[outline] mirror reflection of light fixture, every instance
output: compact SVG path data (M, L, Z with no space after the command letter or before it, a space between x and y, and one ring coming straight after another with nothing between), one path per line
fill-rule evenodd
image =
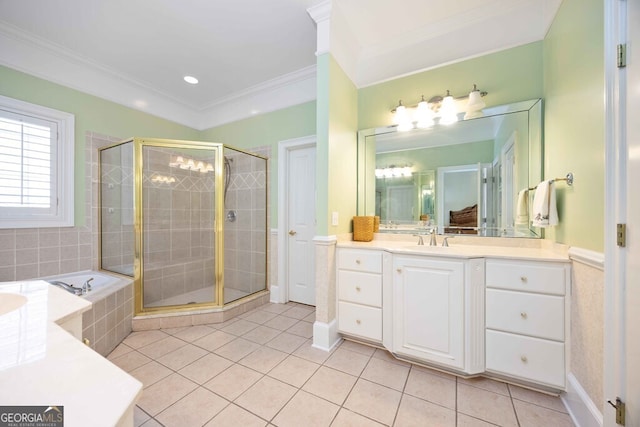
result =
M437 95L426 101L423 95L421 100L417 105L409 107L402 104L400 100L399 105L390 111L393 113L393 123L398 126L397 130L402 132L410 130L414 128L428 128L434 125L435 123L445 125L454 123L458 120L458 111L465 111L465 120L484 116L482 110L486 106L482 98L488 94L487 92L478 90L474 83L473 89L469 94L459 97L453 97L448 90L445 97Z
M376 178L390 178L411 177L413 172L412 166L407 166L399 167L401 166L390 165L389 167L381 168L375 168L375 174Z
M175 183L176 181L175 177L171 176L158 175L154 175L151 179L152 182L169 184L171 183Z
M174 161L169 162L169 167L179 168L185 170L196 171L204 174L209 172L213 172L214 170L212 163L206 163L202 161L197 161L193 159L187 158L186 159L182 156L176 156Z

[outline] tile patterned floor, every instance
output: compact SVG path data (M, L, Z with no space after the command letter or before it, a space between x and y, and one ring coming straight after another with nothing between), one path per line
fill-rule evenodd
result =
M346 341L329 354L311 347L312 325L316 315L312 307L291 303L285 305L267 304L225 323L131 333L107 358L144 383L144 390L135 412L135 426L160 426L283 426L307 427L318 426L399 426L478 427L485 426L556 427L574 426L560 399L488 379L466 380L396 360L386 351Z

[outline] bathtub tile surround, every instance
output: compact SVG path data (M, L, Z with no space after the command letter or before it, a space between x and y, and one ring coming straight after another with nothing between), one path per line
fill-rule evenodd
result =
M329 353L312 347L307 333L315 318L313 307L289 303L262 305L223 323L134 332L108 356L110 360L144 383L144 391L135 413L135 426L203 426L247 425L264 426L270 423L283 426L406 425L434 426L509 425L533 426L552 425L556 427L574 426L559 398L484 378L464 379L396 360L386 351L344 340ZM291 340L289 336L301 338L296 344L285 348L276 343ZM270 355L270 363L257 363L257 355ZM161 347L167 347L165 352L157 352ZM289 325L284 329L271 327Z
M133 304L133 282L129 279L124 279L127 284L119 289L109 292L105 295L99 295L96 300L89 299L93 303L92 308L83 314L83 338L89 339L90 343L90 347L100 354L104 356L108 355L122 340L130 334L132 330Z
M84 169L85 191L83 216L76 215L76 226L70 227L30 229L0 229L0 281L12 281L44 277L98 268L97 190L97 147L114 143L120 139L89 132L85 136L85 165Z

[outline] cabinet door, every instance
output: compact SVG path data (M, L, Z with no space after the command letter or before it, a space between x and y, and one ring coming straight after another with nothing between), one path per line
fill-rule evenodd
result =
M393 296L394 322L393 331L393 351L399 354L460 369L464 367L464 265L463 261L445 260L429 260L419 257L397 257L394 261Z

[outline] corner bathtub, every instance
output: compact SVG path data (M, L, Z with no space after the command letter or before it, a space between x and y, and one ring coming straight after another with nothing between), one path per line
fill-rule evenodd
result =
M131 278L121 276L117 276L102 272L88 270L43 278L43 280L55 280L64 282L77 288L82 288L88 279L93 279L90 283L92 290L81 296L91 302L96 301L104 297L125 287L131 283Z
M104 356L108 355L131 331L133 312L133 279L129 277L98 271L87 270L42 278L42 280L57 280L79 288L89 279L94 278L90 283L92 290L78 297L86 299L92 303L92 308L83 314L83 339L89 340L89 345L97 352Z

